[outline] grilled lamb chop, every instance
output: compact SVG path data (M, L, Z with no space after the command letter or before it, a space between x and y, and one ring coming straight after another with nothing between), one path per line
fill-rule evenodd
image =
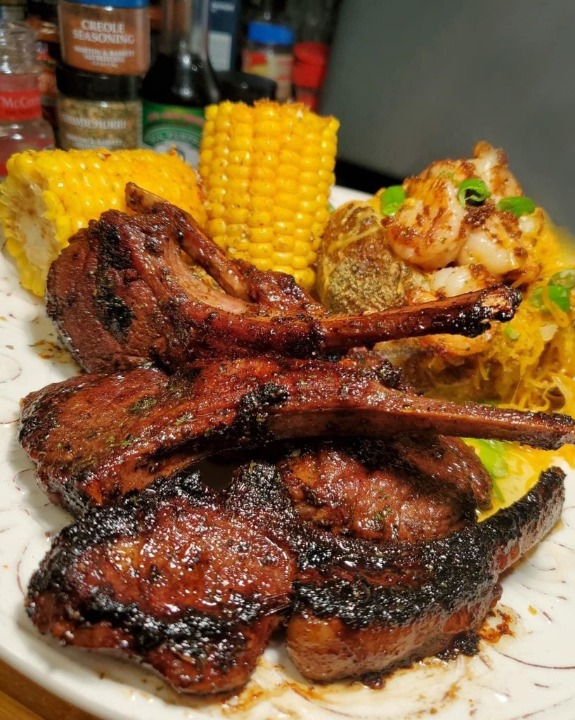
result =
M290 275L260 272L246 263L228 259L187 214L164 201L154 202L141 190L129 185L128 198L133 206L147 210L132 217L114 210L103 213L100 219L75 235L50 270L47 286L47 309L68 349L85 371L102 372L151 363L173 370L198 358L232 358L264 353L300 357L346 351L351 347L370 346L379 341L437 333L454 333L474 336L484 331L492 320L510 320L521 298L517 291L502 286L418 306L356 316L331 315L298 288ZM186 253L202 271L186 262Z
M39 478L51 498L76 512L87 506L112 503L127 492L143 488L160 475L168 476L202 458L229 448L260 446L263 442L293 438L352 436L385 437L402 433L427 433L513 440L551 449L575 441L575 421L568 416L499 409L474 403L455 403L423 397L401 389L398 373L379 354L355 354L336 361L259 357L201 364L170 376L151 368L138 368L123 374L77 376L30 394L23 401L19 440L38 467Z
M281 614L294 604L287 631L289 653L299 670L310 679L326 680L385 671L429 654L473 644L473 634L499 596L498 576L547 532L560 516L563 498L563 473L556 469L547 470L527 497L479 525L472 522L443 538L413 543L385 542L333 533L308 515L302 518L281 473L271 464L253 463L240 469L228 491L218 496L199 486L197 476L181 476L156 483L110 507L93 509L74 525L61 532L30 583L27 601L29 615L42 632L49 632L67 644L122 653L150 665L179 691L204 694L237 689L246 681Z
M545 471L534 488L521 500L480 523L472 523L442 538L413 543L376 542L325 531L312 522L313 518L302 520L277 469L269 465L253 463L242 468L228 494L227 505L251 523L266 528L266 533L279 544L293 548L298 558L298 572L293 595L294 608L287 627L287 647L291 659L302 674L312 680L331 681L347 677L386 672L420 658L449 650L471 653L477 650L477 632L487 613L500 597L499 575L541 540L560 518L564 499L563 471L555 467ZM378 499L373 497L373 513L379 513Z
M179 691L203 694L233 690L247 682L283 611L288 607L295 570L294 556L246 522L225 510L219 497L203 486L196 474L153 486L119 505L86 514L81 523L64 528L30 582L27 611L42 633L49 631L64 643L125 654L152 667Z
M327 529L336 534L352 535L372 540L412 542L440 538L475 520L477 507L490 508L491 479L475 452L458 439L436 436L407 436L403 435L379 440L352 439L335 442L325 441L300 447L278 461L278 468L299 516Z

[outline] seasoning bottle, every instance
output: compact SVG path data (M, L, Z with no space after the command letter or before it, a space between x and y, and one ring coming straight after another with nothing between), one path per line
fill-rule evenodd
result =
M136 76L127 76L96 74L61 64L56 68L56 77L58 90L57 108L59 135L59 144L62 149L80 149L105 148L110 150L135 148L139 146L141 134L141 119L142 109L140 97L140 79Z
M142 75L148 70L150 59L150 35L149 0L61 0L59 7L59 17L62 58L66 64L90 72L97 73L127 75Z
M247 34L247 42L242 51L242 70L247 73L256 74L272 79L277 83L276 98L279 102L287 101L291 95L291 80L293 61L293 48L295 37L293 30L286 25L257 21L248 23Z
M0 23L0 176L6 176L6 161L13 153L28 149L41 149L54 146L54 137L52 127L42 116L39 82L40 67L36 58L36 39L33 30L24 24L12 23Z
M204 122L204 110L207 105L218 102L220 96L217 82L208 57L208 22L209 0L164 0L162 6L162 30L156 60L145 77L142 90L143 104L143 144L162 152L174 147L191 166L197 167L199 149Z

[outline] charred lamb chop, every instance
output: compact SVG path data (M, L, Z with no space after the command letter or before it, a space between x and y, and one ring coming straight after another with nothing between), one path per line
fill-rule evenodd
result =
M420 657L448 649L474 650L474 633L500 595L498 576L551 529L560 516L563 498L563 473L557 469L547 470L525 498L480 524L470 523L444 537L418 542L389 542L326 529L324 519L301 513L301 504L293 500L293 482L287 484L275 465L253 463L240 469L229 490L217 495L200 486L197 476L182 475L153 485L111 507L91 509L80 521L62 531L31 580L27 601L29 615L42 632L50 632L66 644L121 653L151 666L179 691L202 694L236 690L246 682L282 613L288 616L287 638L290 657L307 678L326 680L386 671Z
M47 309L62 338L83 369L93 372L112 371L151 362L172 371L198 358L230 358L264 354L306 357L345 351L352 347L369 346L380 341L438 333L454 333L474 336L484 331L492 320L510 320L521 298L517 291L502 286L418 306L356 316L329 314L284 274L258 271L245 262L231 260L207 237L188 214L132 185L127 190L130 205L145 212L130 216L112 209L75 235L50 270L47 286ZM195 267L186 262L186 256L194 261Z
M259 445L268 441L292 438L364 436L386 437L403 433L455 435L513 440L548 449L575 442L575 421L567 416L506 410L474 403L457 403L427 398L401 388L398 373L380 355L355 353L337 361L259 357L199 364L169 376L153 368L138 368L122 374L77 376L30 394L23 401L19 441L38 466L39 479L52 499L77 512L90 505L109 504L130 491L142 489L160 475L168 476L200 459L225 449Z

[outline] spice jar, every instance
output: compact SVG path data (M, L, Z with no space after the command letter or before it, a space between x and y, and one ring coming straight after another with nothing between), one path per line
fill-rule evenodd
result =
M139 96L140 86L140 79L134 76L107 75L90 73L61 64L57 67L56 74L58 90L57 108L59 135L59 146L63 149L75 149L106 148L111 150L136 148L140 145L141 133L142 103Z
M291 93L291 79L293 60L293 46L295 38L294 32L287 26L258 21L248 23L247 43L242 52L242 70L247 73L255 74L272 79L277 83L276 98L280 102L289 100Z
M61 48L63 61L71 66L94 73L126 75L141 75L147 71L150 61L150 33L149 0L62 0L59 6L59 15Z

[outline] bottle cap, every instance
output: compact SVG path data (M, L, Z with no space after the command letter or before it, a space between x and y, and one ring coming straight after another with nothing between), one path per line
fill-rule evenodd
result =
M140 94L141 80L139 76L113 75L98 74L87 72L61 63L56 66L56 83L59 92L65 96L88 100L103 101L126 101L138 99Z
M293 45L295 39L295 35L292 29L287 26L257 21L248 24L248 40L264 44L277 45L284 45L288 46Z
M123 8L127 9L132 8L145 8L149 6L149 0L67 0L75 4L100 6L101 7L105 6L117 8Z
M265 98L272 99L276 97L277 83L272 79L254 74L238 71L227 71L218 73L217 76L222 96L222 100L229 100L235 102L243 102L249 104L253 104L256 100Z
M321 87L326 73L329 49L326 44L318 42L304 42L295 44L294 51L294 64L292 74L292 82L297 86L316 88Z

